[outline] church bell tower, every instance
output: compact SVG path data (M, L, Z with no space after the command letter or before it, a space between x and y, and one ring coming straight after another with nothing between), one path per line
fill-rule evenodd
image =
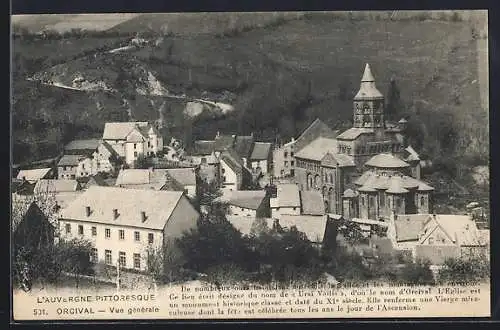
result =
M375 81L370 68L369 64L366 64L363 76L362 77L359 92L355 95L353 104L354 106L353 113L354 111L354 128L385 128L384 107L384 97L380 91L376 88Z

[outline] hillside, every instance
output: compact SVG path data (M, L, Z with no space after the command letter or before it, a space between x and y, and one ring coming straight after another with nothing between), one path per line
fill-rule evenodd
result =
M407 115L413 129L415 142L422 151L432 157L444 154L488 159L488 110L482 106L479 88L478 39L471 26L463 22L428 20L354 20L334 18L323 15L311 15L263 21L260 25L244 17L227 22L227 16L202 16L177 15L177 21L171 19L166 30L164 17L154 19L148 16L137 16L113 27L120 31L136 31L142 28L166 33L155 47L149 46L115 56L78 56L55 66L42 66L38 75L58 77L68 83L76 73L106 81L115 92L109 104L121 104L124 97L133 104L137 104L134 116L154 120L158 118L158 111L145 105L159 96L134 94L144 81L146 72L150 71L164 88L176 95L184 94L193 98L208 94L213 100L231 102L237 112L223 117L204 114L198 118L186 120L177 113L174 126L178 127L177 121L183 121L184 135L193 134L193 138L211 138L217 130L247 133L253 131L262 138L272 140L277 133L283 138L288 138L298 133L317 116L334 127L346 127L350 125L352 111L352 98L358 87L364 64L369 62L380 90L387 96L390 79L394 77L401 96L400 116ZM65 104L65 111L71 113L81 111L91 121L96 112L80 104L87 104L91 109L95 102L79 100L70 93ZM18 40L13 49L21 57L37 56L23 51L32 45ZM94 43L92 38L71 40L72 44L65 52ZM206 25L205 34L189 34L189 27L195 28ZM53 44L54 56L58 53L59 45L52 40L42 41ZM16 85L23 85L14 81L14 93L25 93ZM88 92L87 99L92 100L91 95L106 93L102 92ZM117 107L118 112L127 112L127 107ZM14 105L14 113L20 113L21 107ZM117 79L119 73L128 79ZM40 93L41 100L45 97L43 89Z

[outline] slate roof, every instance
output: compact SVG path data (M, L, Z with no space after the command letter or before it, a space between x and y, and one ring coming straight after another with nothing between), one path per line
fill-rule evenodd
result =
M196 185L196 176L195 169L193 168L174 168L172 169L166 169L166 171L170 176L181 184L185 186L190 185Z
M318 118L316 118L300 135L293 143L294 145L295 152L297 152L314 140L319 137L330 138L334 139L337 135L337 131L332 130L331 128Z
M243 162L243 161L236 152L232 149L229 149L222 152L221 156L221 160L222 160L236 173L242 174L245 169Z
M168 169L121 169L115 182L115 186L127 188L140 189L149 189L160 190L165 184L167 180Z
M97 148L101 142L101 139L80 139L78 140L74 140L70 142L64 147L65 151L78 151L83 150L81 151L93 150L97 149Z
M396 242L411 241L419 241L419 235L423 229L424 225L429 218L429 214L410 214L404 215L398 215L394 221L394 226L396 237Z
M170 218L174 210L177 206L181 198L185 198L182 192L132 189L128 189L113 187L108 187L92 186L61 211L60 218L84 221L93 223L110 224L124 226L133 226L139 228L162 230ZM90 206L91 210L90 217L86 215L86 206ZM113 209L118 209L118 216L115 220L113 216ZM142 223L141 212L145 212L146 216L146 221Z
M63 155L59 161L57 165L58 166L78 166L78 165L81 159L82 160L86 158L87 157L80 155Z
M252 148L254 143L254 139L251 135L249 136L236 136L234 144L234 149L239 156L243 158L249 158L251 154Z
M34 193L36 194L48 192L53 193L67 192L76 191L80 189L79 183L75 180L60 179L42 179L37 182L34 189Z
M399 168L405 168L410 166L409 164L393 155L389 153L381 153L379 154L374 156L368 160L365 164L365 166L371 167L382 168L392 168L390 169Z
M102 141L102 146L104 146L110 153L114 158L112 159L117 159L119 156L115 149L107 142L106 141Z
M309 240L314 243L322 243L325 235L327 223L327 216L323 215L318 216L310 215L288 215L282 214L279 222L280 226L284 228L290 228L295 225L298 231L304 232Z
M313 141L295 154L295 157L299 158L312 160L321 161L325 155L329 152L333 154L337 153L337 142L335 139L319 137Z
M37 180L45 178L47 175L51 170L51 168L39 168L41 169L21 170L20 170L16 178L18 179L22 179L24 178L28 181L37 181Z
M300 195L302 208L302 215L325 215L325 208L322 195L319 191L313 190L307 191L300 191Z
M337 136L337 139L342 140L353 140L357 139L360 135L365 134L373 134L374 130L370 128L360 128L352 127L343 132Z
M301 205L299 187L295 184L277 184L277 198L271 198L271 207L300 207Z
M192 154L195 155L210 155L215 149L215 141L211 140L198 140L194 142L193 150Z
M360 88L357 94L355 95L354 100L363 99L378 99L383 97L382 93L378 90L375 84L375 80L372 74L369 64L366 64L363 76L361 82Z
M233 205L238 207L251 209L256 211L266 197L266 192L262 190L241 190L239 191L232 191L231 194L223 198L229 205Z
M103 140L125 140L128 134L133 130L136 125L141 126L148 126L148 122L110 122L105 124L103 135Z
M226 150L230 148L233 148L235 140L235 135L220 135L215 138L215 143L214 147L215 151L222 151Z
M441 214L436 214L433 218L448 236L457 244L461 246L474 246L481 245L482 243L480 238L480 234L475 223L469 216L465 215Z
M255 142L254 145L251 156L250 155L250 160L265 160L269 159L269 157L272 151L272 143L264 142Z
M386 190L390 193L404 193L408 192L407 189L416 189L419 191L430 191L435 189L424 182L408 176L399 174L391 175L381 175L372 170L364 172L362 176L357 179L354 183L359 186L358 191L367 191Z
M353 157L345 154L333 154L329 152L325 154L325 155L321 161L321 165L323 166L340 167L350 167L355 166L355 163Z

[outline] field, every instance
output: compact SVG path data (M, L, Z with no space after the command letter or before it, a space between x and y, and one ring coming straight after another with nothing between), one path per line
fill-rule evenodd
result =
M242 133L253 131L263 139L273 139L277 132L285 139L298 134L308 123L318 117L334 127L349 127L351 119L353 96L357 90L365 63L370 63L379 89L387 96L390 79L395 78L401 97L400 116L407 116L420 133L415 139L418 148L430 157L442 154L478 156L484 160L488 155L488 111L481 102L479 87L485 85L478 72L478 36L474 34L474 26L466 22L446 20L410 20L348 19L323 15L299 15L284 17L265 15L259 21L247 15L226 16L203 14L172 15L167 21L163 15L148 14L137 16L112 28L122 33L144 29L164 34L162 43L157 47L147 47L125 55L120 60L81 58L62 63L72 72L78 71L112 80L123 68L138 67L141 71L150 70L167 89L195 97L208 94L217 100L228 94L238 113L222 118L203 118L185 123L195 139L211 137L216 131L238 130ZM79 50L95 48L99 38L72 39L70 44L46 40L35 46L30 42L17 41L13 50L27 58L43 53L50 57L74 56ZM64 107L65 112L72 113L81 109L70 96ZM152 111L137 105L136 116L143 118L156 114ZM133 85L138 77L132 77L126 82ZM88 109L82 111L89 116L96 111ZM36 100L33 107L41 107ZM143 104L150 102L146 96ZM42 66L42 71L51 68Z

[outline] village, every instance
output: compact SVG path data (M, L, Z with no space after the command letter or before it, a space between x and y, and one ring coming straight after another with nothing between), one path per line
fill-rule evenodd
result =
M354 231L361 236L356 244L350 244L354 251L368 262L377 263L381 255L398 254L414 261L425 260L435 273L449 260L472 255L489 257L489 229L484 220L484 209L472 199L461 214L435 213L434 187L422 177L422 168L426 163L406 138L406 118L392 123L385 118L385 96L377 89L375 77L368 63L361 71L358 91L353 100L353 127L343 131L334 130L319 119L315 120L298 136L285 143L261 142L252 135L240 135L236 132L219 132L210 140L196 140L191 147L175 138L165 142L154 122L106 122L100 139L77 139L65 145L63 154L50 166L17 169L11 183L14 243L39 246L67 240L84 239L92 243L90 258L91 263L114 267L120 274L148 274L150 249L162 247L198 226L199 219L206 217L214 203L226 204L225 219L244 236L255 235L256 223L269 229L295 229L303 234L312 247L319 249L330 244L347 244ZM207 197L207 192L213 192L216 196Z

